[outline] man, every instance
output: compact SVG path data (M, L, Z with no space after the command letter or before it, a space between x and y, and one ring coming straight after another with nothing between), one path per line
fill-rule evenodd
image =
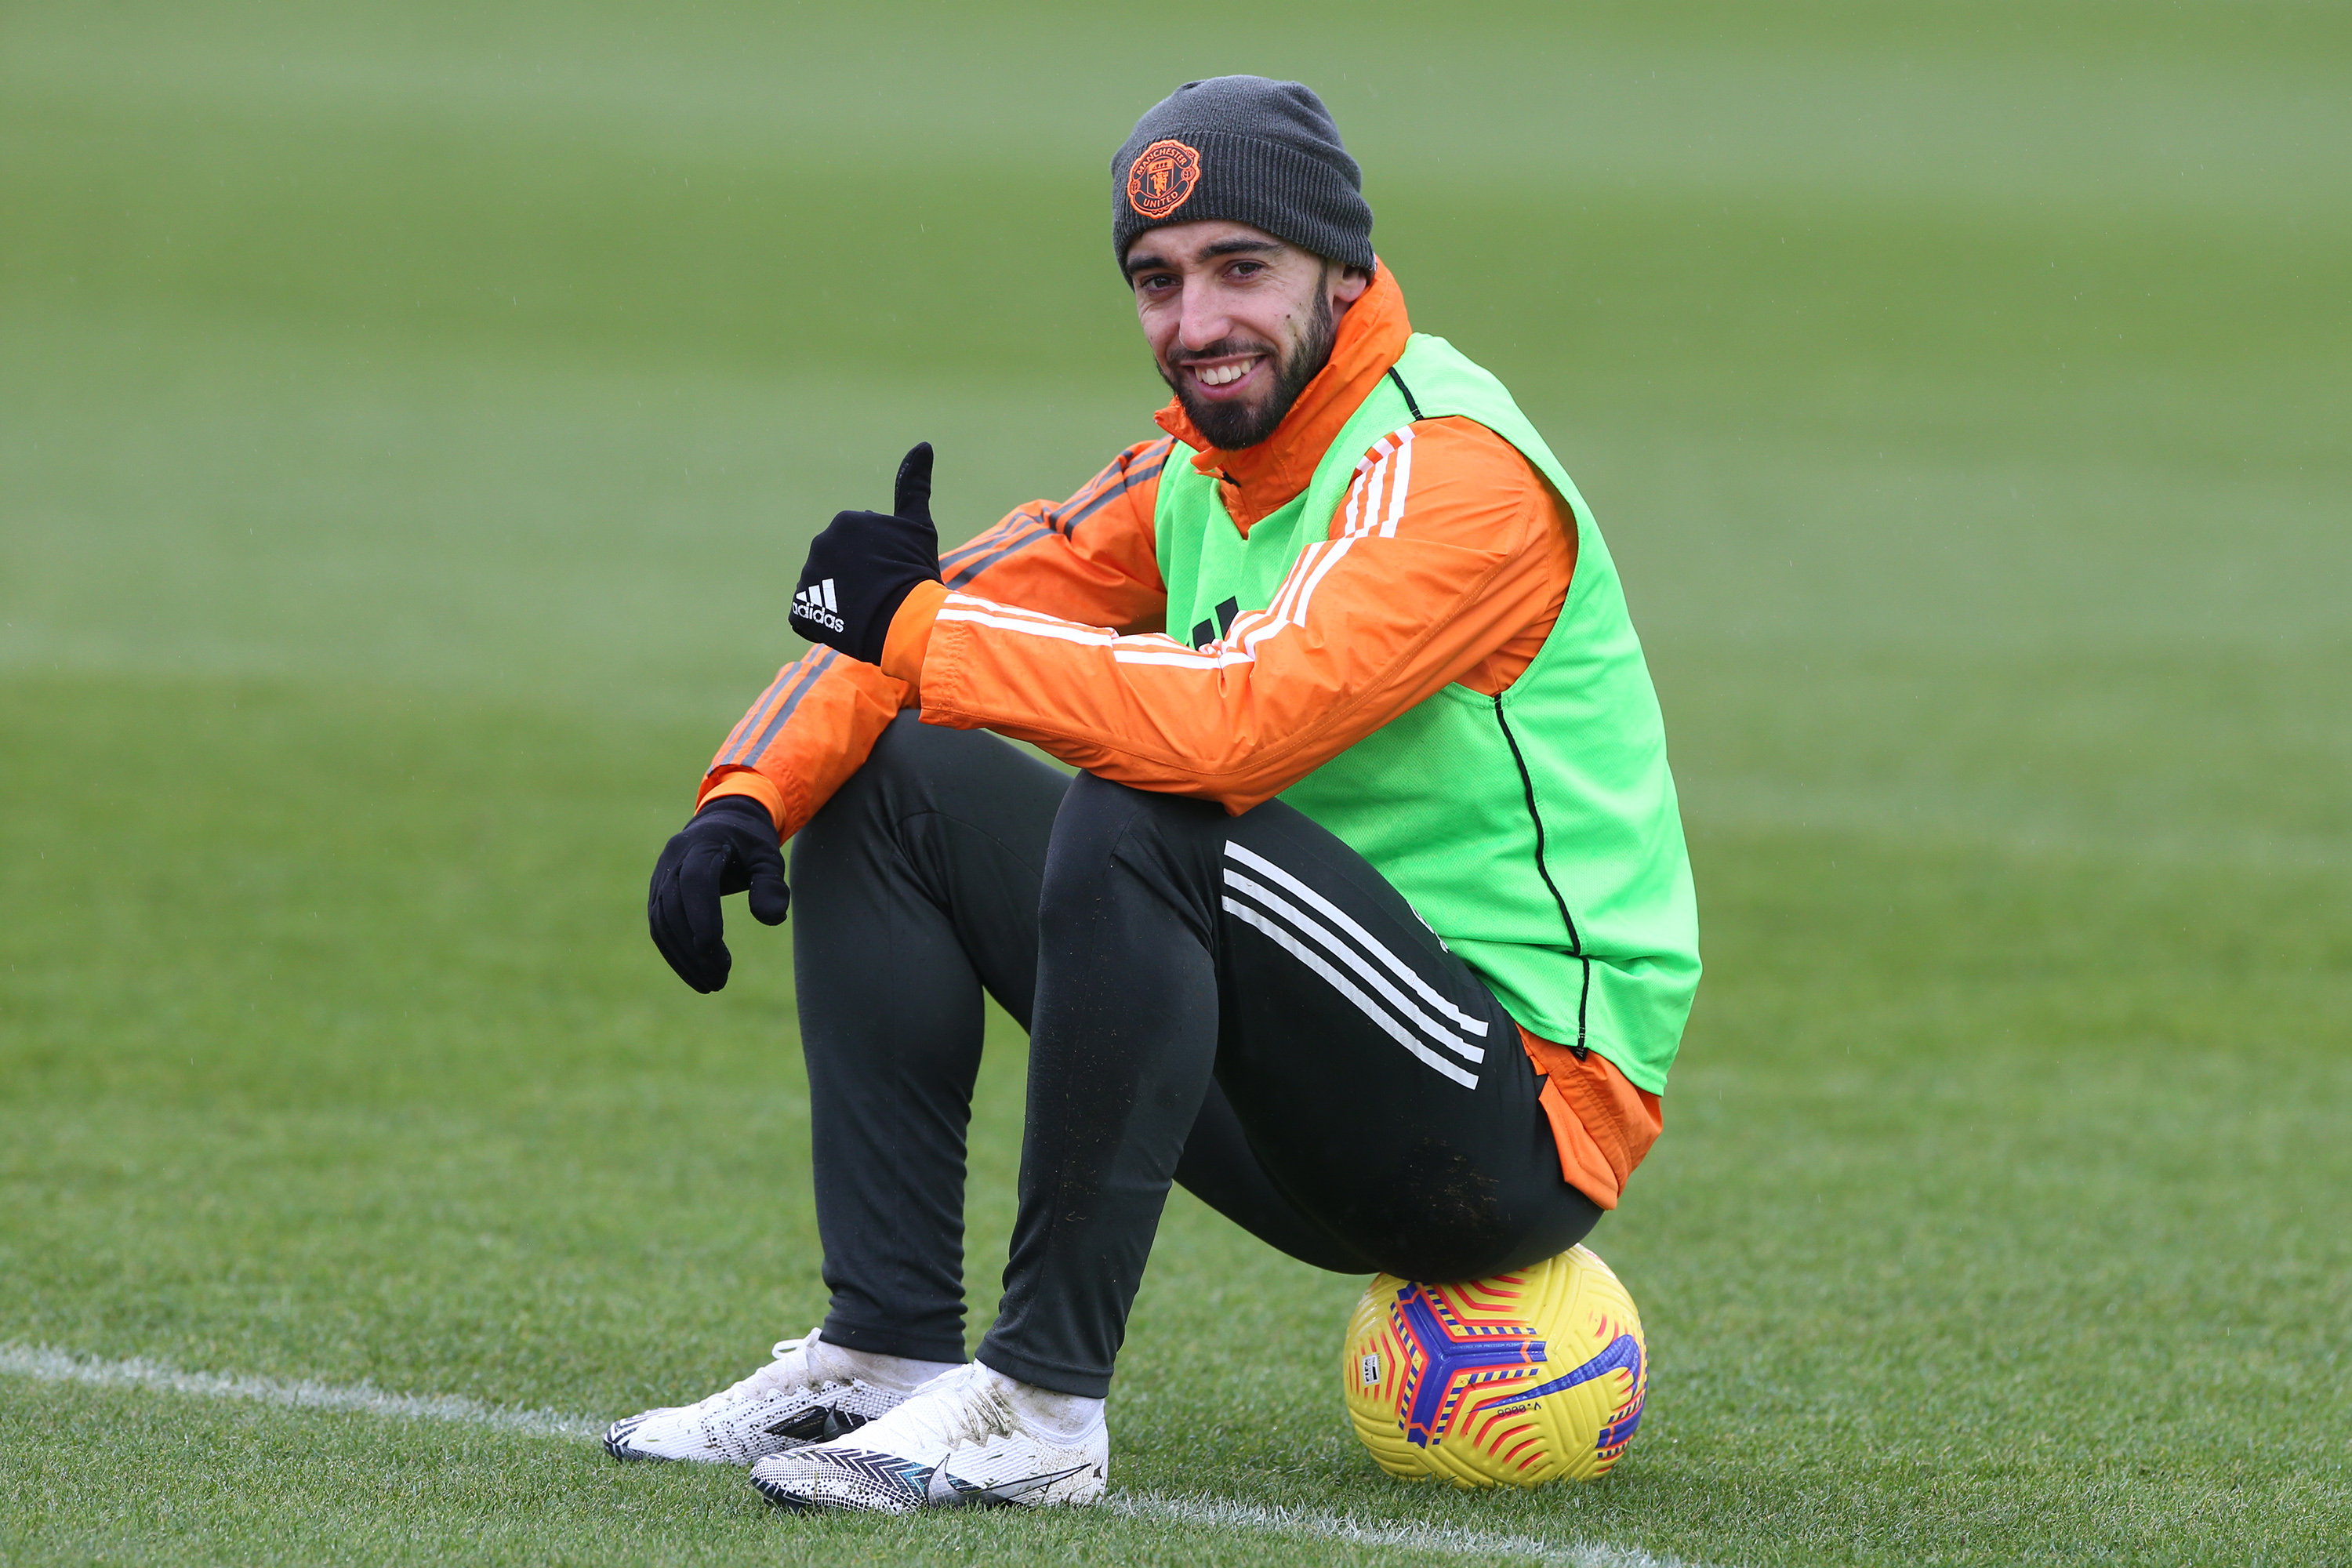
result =
M930 447L908 454L890 513L842 512L814 543L790 615L821 649L784 670L723 744L652 880L650 925L666 958L698 991L725 984L719 895L747 889L758 919L781 921L790 900L779 840L793 839L796 965L829 1315L728 1390L614 1424L614 1456L752 1462L754 1484L779 1503L901 1511L938 1504L1090 1502L1107 1484L1105 1394L1171 1180L1288 1255L1335 1271L1471 1279L1555 1256L1587 1234L1660 1131L1660 1094L1697 980L1695 904L1656 703L1610 558L1575 488L1498 384L1440 340L1412 334L1399 288L1373 254L1359 172L1318 99L1300 84L1233 77L1188 84L1146 114L1113 161L1114 247L1172 403L1157 416L1165 437L1129 447L1067 502L1029 505L941 559L929 515ZM1032 1035L1020 1205L999 1319L967 1363L961 1286L963 1151L986 988ZM1073 780L982 731L1029 741L1083 771Z

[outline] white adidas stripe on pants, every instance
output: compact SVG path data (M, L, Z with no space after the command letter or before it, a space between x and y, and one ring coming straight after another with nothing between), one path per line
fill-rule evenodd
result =
M1235 842L1227 841L1223 908L1230 915L1265 934L1328 984L1411 1054L1440 1074L1465 1087L1475 1088L1478 1077L1431 1047L1434 1045L1472 1065L1483 1062L1486 1051L1455 1031L1484 1037L1489 1026L1455 1007L1406 963L1340 909L1271 861ZM1423 1007L1391 983L1390 974L1403 980L1428 1007ZM1272 881L1297 898L1296 904L1264 884ZM1261 874L1263 881L1241 872L1232 861ZM1325 918L1318 920L1299 907L1303 902ZM1455 1026L1435 1021L1433 1011Z

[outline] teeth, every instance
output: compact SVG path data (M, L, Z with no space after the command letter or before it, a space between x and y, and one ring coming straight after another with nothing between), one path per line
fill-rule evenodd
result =
M1201 368L1196 373L1201 382L1205 385L1217 386L1230 384L1241 378L1255 362L1246 361L1237 364Z

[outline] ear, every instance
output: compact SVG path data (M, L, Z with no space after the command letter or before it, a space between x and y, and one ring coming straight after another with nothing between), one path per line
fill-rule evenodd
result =
M1336 281L1329 283L1330 298L1335 307L1343 308L1355 302L1370 287L1372 280L1372 272L1360 268L1349 267L1341 269Z

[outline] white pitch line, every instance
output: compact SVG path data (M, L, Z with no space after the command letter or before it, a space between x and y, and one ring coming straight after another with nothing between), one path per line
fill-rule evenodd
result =
M597 1418L493 1405L458 1395L407 1395L387 1393L366 1384L346 1385L183 1371L142 1359L110 1361L40 1347L0 1342L0 1375L205 1397L245 1400L287 1406L458 1423L542 1437L591 1441L601 1436L607 1423ZM1106 1510L1130 1518L1468 1557L1515 1559L1584 1568L1698 1568L1680 1560L1600 1543L1562 1542L1439 1525L1382 1523L1327 1512L1240 1503L1202 1495L1172 1497L1121 1492L1105 1499Z
M576 1439L600 1437L606 1423L551 1412L496 1406L457 1395L412 1396L388 1393L365 1384L338 1386L311 1382L185 1372L143 1360L110 1361L76 1356L44 1347L0 1344L0 1373L46 1381L134 1387L166 1393L368 1414L403 1418L441 1420L498 1428L531 1436Z
M1442 1525L1392 1525L1318 1511L1239 1503L1203 1496L1172 1498L1121 1493L1105 1499L1106 1509L1134 1518L1335 1541L1371 1547L1392 1547L1454 1556L1529 1561L1577 1568L1698 1568L1694 1564L1637 1550L1588 1542L1559 1542Z

